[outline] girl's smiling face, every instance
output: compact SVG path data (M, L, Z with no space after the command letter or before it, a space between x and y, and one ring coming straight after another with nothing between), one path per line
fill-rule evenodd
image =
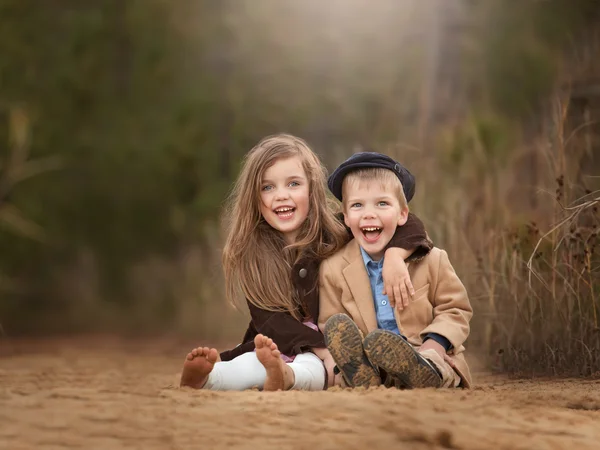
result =
M264 172L260 186L260 208L262 216L271 227L282 233L287 244L293 244L296 240L300 228L308 216L309 206L309 182L299 157L295 156L278 160Z

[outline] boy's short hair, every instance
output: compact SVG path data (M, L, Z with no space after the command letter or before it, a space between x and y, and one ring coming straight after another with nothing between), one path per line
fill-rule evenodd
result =
M402 209L408 208L408 204L402 184L396 174L389 169L377 168L362 168L354 170L346 175L342 182L342 201L344 209L346 208L346 192L348 185L362 182L379 183L382 189L386 191L391 191L397 198Z

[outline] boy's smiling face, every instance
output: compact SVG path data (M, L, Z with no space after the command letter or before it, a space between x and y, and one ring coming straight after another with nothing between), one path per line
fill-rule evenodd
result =
M359 244L372 259L376 261L383 257L385 248L393 236L397 227L405 224L408 217L408 208L401 206L399 200L392 189L386 189L377 181L357 181L348 183L344 191L344 220Z

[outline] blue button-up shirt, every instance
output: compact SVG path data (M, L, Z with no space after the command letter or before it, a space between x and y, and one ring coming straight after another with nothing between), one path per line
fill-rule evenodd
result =
M369 277L374 303L378 328L388 330L396 334L400 334L395 318L393 309L389 302L388 296L383 293L384 287L382 275L383 262L383 258L379 261L373 261L371 257L361 248L361 252L366 269Z

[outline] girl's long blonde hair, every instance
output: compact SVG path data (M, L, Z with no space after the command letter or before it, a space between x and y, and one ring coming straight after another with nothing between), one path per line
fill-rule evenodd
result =
M235 303L240 294L257 307L271 311L287 311L298 319L302 319L299 309L298 295L292 283L291 268L301 258L306 256L323 259L337 251L348 239L344 226L337 220L329 206L326 194L326 172L319 159L302 139L286 134L281 134L263 138L245 157L242 169L230 195L225 210L227 236L222 258L228 300ZM296 243L287 246L282 234L267 223L260 212L260 188L264 172L278 160L299 156L309 184L309 211L305 221L300 228Z

